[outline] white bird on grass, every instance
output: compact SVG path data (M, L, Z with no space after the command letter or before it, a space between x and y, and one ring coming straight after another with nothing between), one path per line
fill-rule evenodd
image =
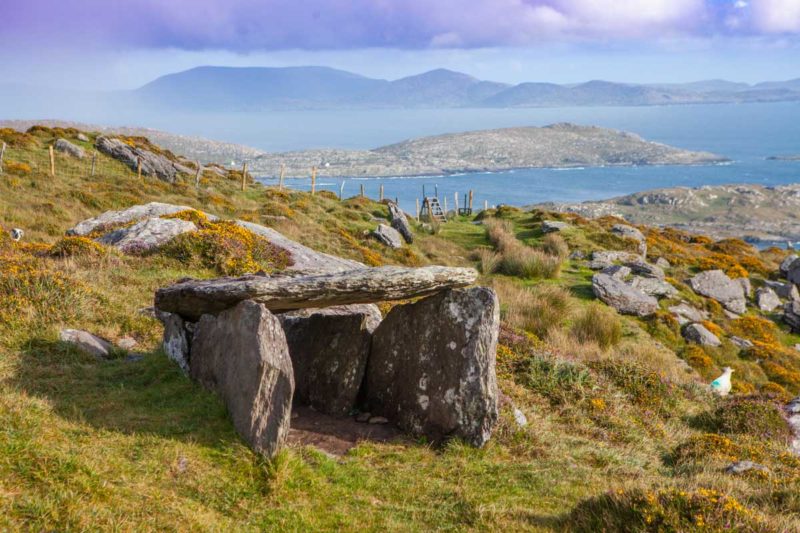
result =
M731 389L731 376L734 371L731 367L725 367L723 374L710 383L711 391L721 396L727 396Z
M10 234L11 238L15 241L20 241L24 234L23 230L21 229L15 228L10 231Z

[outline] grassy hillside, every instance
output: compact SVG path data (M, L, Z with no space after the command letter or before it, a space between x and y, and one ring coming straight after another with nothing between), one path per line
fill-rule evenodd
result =
M716 303L694 295L682 280L697 270L721 267L736 276L751 274L756 285L775 271L782 255L776 250L760 253L738 241L716 242L670 230L646 230L652 258L663 257L673 263L667 274L680 291L679 298L710 311L710 323L725 341L719 349L701 349L683 342L676 321L665 311L648 320L624 317L594 300L585 262L566 258L571 251L636 248L608 230L615 221L505 209L481 214L482 225L464 217L427 231L419 226L414 246L391 252L365 235L387 211L383 205L360 197L341 201L326 192L314 196L251 185L242 193L239 176L205 173L199 189L190 175L169 186L150 177L141 182L133 171L100 155L103 170L90 177L86 163L59 157L55 179L48 175L47 147L59 136L77 141L77 131L37 129L27 134L0 131L7 145L6 172L0 176L0 226L26 230L22 243L0 239L0 529L61 530L392 530L635 531L688 530L789 531L798 529L800 461L786 452L788 432L776 405L800 391L800 360L790 347L799 341L771 317L752 312L741 319L728 319ZM165 250L136 258L62 234L74 223L102 211L154 200L183 204L221 216L242 218L271 226L316 249L373 264L471 264L484 271L483 283L494 286L501 297L503 321L497 367L504 397L499 426L491 443L479 451L454 441L440 449L405 437L390 443L364 442L339 458L310 447L291 447L269 462L248 450L237 437L219 400L188 380L159 350L161 325L140 310L152 304L153 290L184 276L210 277L218 274L216 265ZM63 326L85 329L114 340L133 336L143 359L95 360L56 340ZM703 385L726 365L736 368L736 396L725 401L712 397ZM769 467L769 473L725 474L722 469L735 459L751 459ZM543 236L540 222L558 216L572 224L560 237ZM754 350L739 352L728 339L733 334L759 341ZM514 422L515 407L528 419L525 428ZM664 310L678 298L660 303Z

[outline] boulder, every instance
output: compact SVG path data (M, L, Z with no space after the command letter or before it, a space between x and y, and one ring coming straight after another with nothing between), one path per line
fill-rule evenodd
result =
M684 303L683 303L670 307L669 311L674 314L679 323L683 325L689 322L698 322L708 318L708 313L690 306Z
M731 279L722 270L711 270L702 272L691 278L689 282L694 292L703 296L711 298L717 301L724 307L731 312L740 314L746 312L746 303L744 290L741 284Z
M751 341L737 336L730 336L730 340L733 344L739 348L744 350L752 348L755 344Z
M775 291L768 287L761 287L756 292L756 305L761 311L770 312L782 305L781 301Z
M662 280L665 278L665 273L660 267L648 263L641 259L636 261L626 263L633 273L644 277Z
M340 416L346 415L355 407L358 394L363 381L371 344L372 334L381 322L381 314L376 305L353 305L316 309L306 309L278 315L285 333L293 366L296 389L295 399L323 413Z
M796 260L789 265L786 273L786 277L788 281L796 285L800 283L800 261Z
M596 297L622 314L634 315L642 317L650 315L656 312L659 304L655 298L608 275L600 273L593 276L592 281L593 291Z
M178 172L189 172L187 168L162 155L130 145L119 139L102 136L97 139L95 145L99 151L123 163L132 170L137 171L140 161L142 174L146 176L154 176L163 181L170 183L174 183Z
M780 272L785 275L789 272L790 268L796 259L800 259L800 255L792 254L783 259L779 267Z
M147 218L131 226L119 229L111 232L97 239L100 243L112 246L127 254L141 254L155 249L167 243L179 235L188 232L197 231L197 226L192 222L179 219Z
M480 287L470 289L445 291L414 303L394 306L374 333L372 348L366 376L365 397L371 413L385 416L406 430L438 442L451 437L460 438L475 446L481 446L487 442L498 419L498 392L495 369L496 348L499 330L499 302L493 290Z
M721 345L719 338L710 331L703 325L699 323L691 323L684 328L683 335L686 340L703 346L709 346L716 347Z
M414 268L388 266L317 275L288 278L275 278L253 275L236 278L220 278L209 280L188 280L160 289L156 292L155 305L161 311L177 313L186 319L195 320L202 314L219 312L235 305L241 301L252 299L264 304L270 310L279 311L400 300L432 294L448 288L463 287L474 283L478 275L475 269L434 266Z
M72 143L65 139L61 138L56 141L54 145L54 149L59 152L64 153L72 157L79 159L83 159L86 155L85 150L82 148Z
M69 329L65 329L60 332L59 337L62 342L68 343L73 345L83 352L101 359L108 358L112 353L113 349L113 345L109 342L88 332L81 330Z
M175 362L184 373L188 375L189 370L190 343L192 336L192 332L190 326L179 315L171 313L159 312L155 315L162 323L164 327L164 331L162 339L162 348L169 359Z
M612 265L604 268L601 272L614 278L620 280L624 280L631 275L631 270L629 267L621 265Z
M378 241L387 246L394 249L398 249L402 247L403 243L403 239L400 233L393 228L384 224L379 224L372 234Z
M787 300L796 300L800 301L800 293L797 288L797 286L791 283L786 283L775 281L766 280L765 285L770 288L781 298Z
M125 210L113 211L107 211L96 217L84 220L66 232L68 235L79 236L85 236L104 229L148 218L158 217L175 214L181 211L190 210L192 207L155 202L146 204L133 206ZM217 218L210 216L211 221Z
M204 315L197 324L192 343L190 362L190 376L202 385L218 394L227 408L235 428L240 435L255 451L271 457L282 447L289 432L294 381L291 361L285 336L279 320L262 305L252 301L245 301L216 316Z
M634 262L640 259L638 255L622 251L610 251L605 250L601 251L596 251L592 253L592 260L589 267L594 270L601 270L606 267L618 262Z
M634 276L627 282L628 285L645 293L651 296L658 297L670 297L678 294L678 290L668 282L662 279L658 279L650 277Z
M741 278L736 278L735 281L741 285L746 298L751 297L752 293L752 284L750 279L746 277Z
M83 133L78 133L76 137L78 141L84 142L88 142L90 138Z
M654 264L659 267L663 269L667 269L672 267L671 266L670 262L663 257L659 257L655 260Z
M783 316L784 322L788 324L794 333L800 333L800 302L796 301L792 301L784 305L784 312Z
M785 410L787 415L788 420L787 421L792 433L792 438L790 446L790 451L795 455L800 455L800 397L796 397L785 406Z
M641 256L645 256L647 251L646 237L644 235L640 230L632 226L624 224L617 224L612 227L611 232L623 238L631 239L637 241L639 244L638 251Z
M569 228L569 224L565 222L552 220L546 220L542 222L541 227L542 231L544 234L556 232L559 232L568 228Z
M387 204L389 211L391 226L400 233L408 244L413 244L413 233L407 219L405 214L396 203L389 201Z

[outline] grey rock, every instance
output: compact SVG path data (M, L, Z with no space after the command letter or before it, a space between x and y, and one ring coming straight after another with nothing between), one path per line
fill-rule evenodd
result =
M544 220L541 225L542 232L546 234L548 233L559 232L566 229L570 227L569 224L561 221L549 220Z
M77 139L78 140L82 142L87 142L90 140L88 136L87 136L83 133L78 133L76 137Z
M190 344L192 335L188 330L187 325L179 315L171 313L159 312L155 315L162 322L164 329L162 340L162 347L168 358L176 363L183 373L188 375L189 371Z
M188 232L197 231L197 226L192 222L177 219L147 218L131 226L113 231L97 239L102 244L113 246L127 254L139 254L151 251L169 242L179 235Z
M654 264L659 267L663 269L667 269L672 267L669 261L662 257L660 257L656 259Z
M729 474L738 475L754 470L764 472L769 472L769 470L766 466L747 460L743 461L739 461L732 463L725 469L725 473Z
M800 261L796 260L789 265L786 273L786 277L788 281L796 285L800 284Z
M284 444L289 431L291 416L291 405L294 389L293 371L285 336L279 320L262 305L252 301L245 301L216 316L204 315L198 322L192 343L190 362L190 376L202 385L218 394L227 408L235 428L242 438L256 451L269 457L274 456Z
M731 336L730 339L732 343L736 346L741 349L748 349L753 347L753 342L747 339L742 338L737 336Z
M744 290L741 284L731 279L721 270L703 271L690 279L690 284L692 288L697 294L714 299L720 303L723 307L732 312L740 314L746 312L746 303Z
M745 295L748 299L752 294L752 284L750 279L746 277L742 278L736 278L735 281L741 285Z
M514 406L513 410L513 414L515 421L520 428L525 427L529 424L527 418L523 412Z
M642 260L625 263L631 269L633 273L644 277L662 280L665 278L665 273L660 267L648 263Z
M770 288L781 298L787 300L793 300L800 301L800 292L795 284L767 280L764 285Z
M761 311L770 312L782 305L781 301L777 294L770 287L761 287L756 292L756 305Z
M683 325L689 322L698 322L707 319L709 315L706 311L699 310L691 306L683 303L670 307L669 311L674 314L681 325Z
M596 251L592 253L592 260L609 264L612 264L617 262L621 262L625 263L638 261L641 258L637 255L629 252L621 251L613 251L603 250L601 251Z
M320 412L333 415L345 415L353 409L364 377L373 333L381 321L381 314L376 305L353 305L347 306L302 310L278 315L285 333L294 370L296 399Z
M586 258L586 254L583 251L579 250L575 250L570 253L569 258L569 259L574 260L582 260Z
M86 153L84 149L72 143L65 139L61 138L56 141L54 145L54 149L59 152L64 153L72 157L79 159L83 159L86 155Z
M62 342L68 343L73 345L83 352L101 359L108 358L112 353L113 349L113 345L108 341L83 330L65 329L60 332L59 337Z
M783 318L784 322L788 324L794 333L800 333L800 302L796 301L792 301L784 305L784 311Z
M794 262L798 259L800 259L800 255L792 254L783 259L779 267L780 272L785 275L789 272L790 268Z
M641 242L646 240L644 234L638 229L632 226L624 224L616 224L612 227L611 232L624 238L629 238Z
M624 280L631 275L631 270L629 267L621 265L612 265L604 268L601 273L611 276L613 278L620 280Z
M369 425L370 424L380 424L378 425L388 424L389 421L388 418L381 416L371 416L368 420Z
M706 327L699 323L691 323L684 328L683 333L684 338L688 341L705 346L711 346L716 347L721 345L721 342L718 337L708 330Z
M499 330L499 303L494 290L478 287L469 289L445 291L414 303L395 306L374 333L372 349L367 371L365 397L372 413L385 416L407 431L426 436L436 443L451 437L461 438L475 446L482 446L490 437L498 418L498 392L495 369L496 348Z
M101 231L105 228L121 224L125 224L143 219L175 214L181 211L190 210L192 207L155 202L146 204L133 206L125 210L113 211L107 211L96 217L84 220L66 232L68 235L81 236L85 236L96 231ZM217 217L209 216L210 220L216 220Z
M651 296L658 297L670 297L678 294L678 290L668 282L662 279L658 279L650 277L635 276L627 283L632 287L641 291Z
M124 350L130 351L134 349L138 344L138 343L133 337L129 336L125 336L118 341L117 344L118 347Z
M655 298L612 277L602 273L593 275L592 286L595 296L621 313L643 317L655 313L658 308L658 303Z
M163 181L174 184L178 171L187 172L186 167L172 161L166 157L137 147L131 146L119 139L102 136L97 139L95 145L100 152L120 161L132 170L137 171L140 160L142 174L146 176L154 176Z
M390 201L387 204L389 210L391 226L400 233L408 244L413 244L413 233L404 212L395 203Z
M407 299L432 294L448 288L468 286L476 281L478 274L474 269L436 266L418 268L388 267L364 268L347 272L336 272L327 274L289 278L270 278L262 276L246 276L238 278L221 278L209 280L188 280L160 289L156 292L155 305L159 310L176 313L193 321L206 313L215 313L233 306L243 300L253 299L276 311L378 302Z
M384 224L379 224L376 229L372 232L373 236L379 241L390 248L397 249L401 248L403 245L403 239L400 233L393 228Z

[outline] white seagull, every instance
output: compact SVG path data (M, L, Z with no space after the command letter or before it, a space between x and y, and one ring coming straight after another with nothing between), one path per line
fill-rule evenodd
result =
M731 367L725 367L723 374L710 383L711 391L721 396L727 396L731 389L731 376L734 371Z

